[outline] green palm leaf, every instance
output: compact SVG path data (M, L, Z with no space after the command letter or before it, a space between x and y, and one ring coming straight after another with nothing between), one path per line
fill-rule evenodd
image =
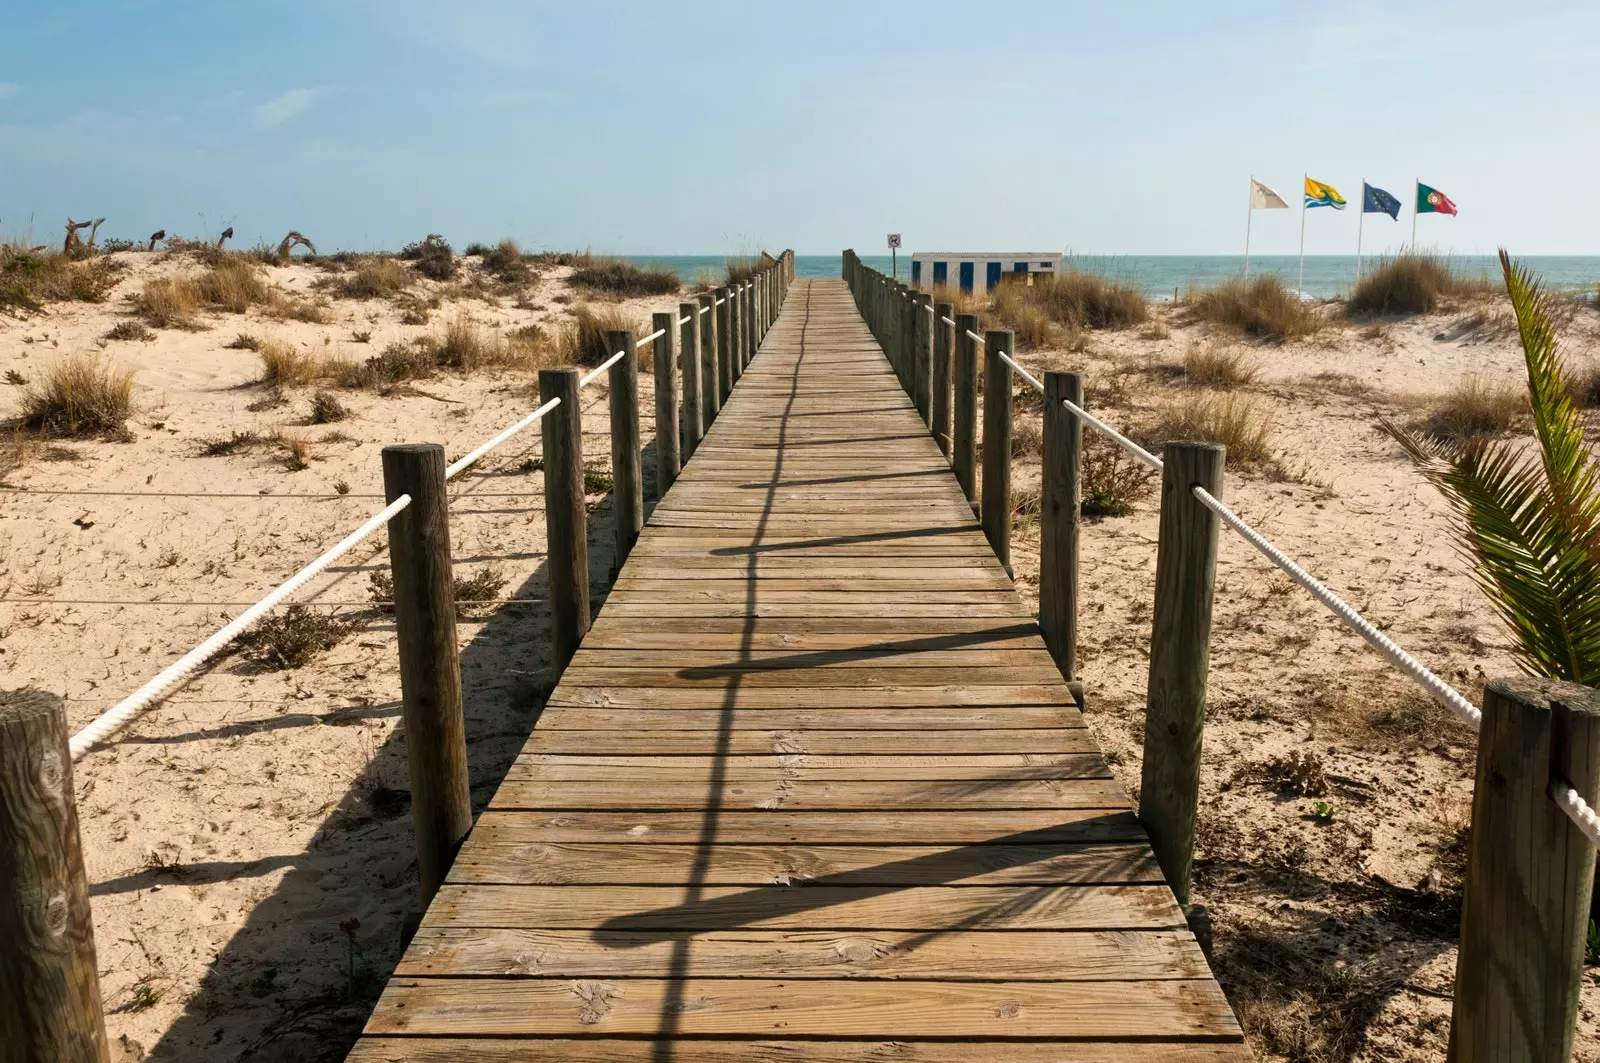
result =
M1517 638L1517 658L1531 673L1591 684L1600 681L1600 495L1595 457L1583 438L1582 421L1570 396L1567 374L1557 349L1551 303L1539 283L1501 251L1501 261L1525 356L1537 456L1523 452L1514 442L1488 440L1448 441L1420 437L1384 420L1385 430L1401 443L1425 477L1443 493L1454 511L1460 548L1473 565L1475 578Z

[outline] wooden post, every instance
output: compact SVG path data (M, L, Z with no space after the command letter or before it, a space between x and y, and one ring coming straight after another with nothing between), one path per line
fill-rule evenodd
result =
M931 384L931 430L942 453L949 459L952 451L951 428L951 375L954 335L952 303L938 303L934 309Z
M663 497L674 482L681 469L678 407L679 403L678 382L673 363L673 337L677 316L670 312L660 312L652 314L652 332L659 333L653 344L653 378L655 399L656 435L657 499Z
M979 315L962 313L956 317L955 354L953 367L952 440L952 468L968 502L976 504L978 359L976 336L980 327Z
M697 296L702 311L699 315L701 401L704 431L708 432L713 424L721 405L718 383L717 354L717 316L715 308L716 291Z
M917 291L909 297L908 304L912 320L910 331L911 336L910 355L912 363L911 372L915 405L925 425L932 427L932 331L931 296Z
M681 424L683 460L688 460L698 447L705 428L702 412L702 393L699 356L700 344L700 316L695 302L680 302L678 316L680 322L680 349L679 356L682 378Z
M734 304L735 288L730 286L718 290L719 303L715 307L717 342L716 350L718 407L726 404L731 388L731 373L730 362L737 339L738 314Z
M632 330L616 330L607 332L607 345L610 350L627 352L608 370L611 456L613 484L614 549L612 565L612 577L622 567L643 526L642 464L638 397L638 356Z
M1456 1063L1567 1063L1573 1052L1595 850L1547 792L1552 780L1566 781L1593 807L1600 802L1600 692L1576 684L1546 679L1522 677L1494 681L1485 689L1478 752L1448 1059Z
M1044 639L1064 679L1075 679L1077 624L1082 428L1080 419L1063 408L1062 399L1083 407L1083 377L1079 373L1048 371L1044 376L1044 399L1041 483L1039 620Z
M1012 411L1013 376L1011 367L998 356L1013 353L1013 333L1008 330L989 330L985 335L981 514L982 527L991 546L1008 575L1012 574L1009 549L1011 526L1010 485L1011 481Z
M1226 448L1219 445L1174 441L1165 446L1139 815L1167 881L1181 905L1187 906L1197 809L1219 524L1217 517L1191 494L1195 484L1221 499Z
M402 693L402 706L408 755L421 904L425 910L443 882L458 849L473 824L459 661L443 447L435 443L385 446L380 454L387 501L409 494L412 503L389 521L388 534Z
M750 323L746 310L742 293L742 286L736 286L729 290L734 294L729 306L732 336L729 361L729 392L742 374L742 368Z
M541 436L543 445L547 538L546 565L551 592L552 616L553 673L559 674L569 662L590 625L587 537L581 421L578 384L579 374L575 368L566 367L539 371L541 403L559 398L561 402L541 419Z
M104 1063L108 1058L88 891L81 847L64 710L59 696L35 690L0 691L0 1034L0 1057L33 1063Z

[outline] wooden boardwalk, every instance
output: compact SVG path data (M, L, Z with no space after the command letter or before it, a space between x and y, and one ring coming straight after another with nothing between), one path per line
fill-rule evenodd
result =
M796 280L777 324L685 472L658 507L514 766L473 830L350 1057L358 1061L593 1063L796 1061L946 1063L1217 1063L1250 1059L1238 1026L1161 874L1125 794L1111 776L1028 612L988 546L951 473L839 282Z

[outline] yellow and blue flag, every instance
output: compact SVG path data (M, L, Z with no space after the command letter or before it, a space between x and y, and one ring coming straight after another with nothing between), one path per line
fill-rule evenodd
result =
M1347 202L1336 189L1329 185L1307 177L1305 179L1305 195L1304 204L1306 208L1319 207L1331 207L1341 210L1346 207Z
M1363 202L1362 207L1363 213L1385 213L1397 221L1401 208L1401 204L1399 200L1387 191L1363 182Z

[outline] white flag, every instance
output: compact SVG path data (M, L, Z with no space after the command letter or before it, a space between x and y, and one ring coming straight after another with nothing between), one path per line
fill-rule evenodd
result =
M1252 178L1251 182L1250 203L1251 209L1287 209L1288 205L1285 200L1269 187Z

